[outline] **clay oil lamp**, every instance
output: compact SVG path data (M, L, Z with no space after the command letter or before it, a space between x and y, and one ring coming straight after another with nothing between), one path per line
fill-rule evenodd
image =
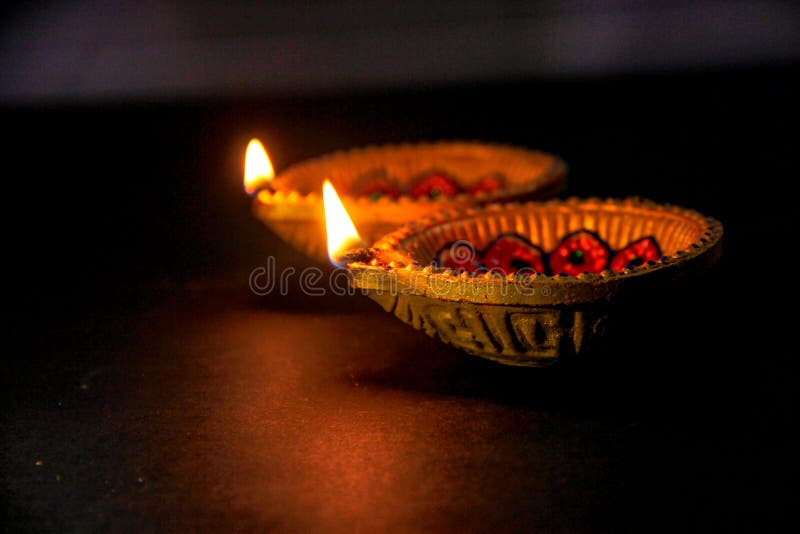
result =
M454 208L410 222L378 239L371 247L353 249L356 239L332 251L335 263L347 266L354 285L405 323L470 354L512 365L547 366L581 356L601 338L608 319L623 294L644 294L710 268L720 256L723 227L718 221L692 210L633 198L624 200L574 199L539 202L492 204L484 207Z
M325 155L293 165L275 175L262 146L254 139L247 151L245 167L245 190L251 195L254 214L287 243L320 262L327 262L323 202L321 194L323 181L328 179L332 183L365 242L370 243L408 222L445 209L519 200L550 198L563 187L567 168L562 160L548 153L497 144L457 141L391 145L360 148Z

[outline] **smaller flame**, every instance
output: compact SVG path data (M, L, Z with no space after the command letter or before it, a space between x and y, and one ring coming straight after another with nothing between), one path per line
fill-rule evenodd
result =
M258 139L254 138L248 144L245 155L244 174L244 187L246 192L251 195L255 193L274 178L274 171L272 165L263 145Z
M334 264L339 265L336 259L351 249L363 246L361 239L352 221L330 181L325 180L323 187L323 195L329 260Z

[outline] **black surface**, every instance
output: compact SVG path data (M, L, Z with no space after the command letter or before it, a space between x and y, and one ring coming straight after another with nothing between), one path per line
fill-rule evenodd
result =
M786 189L796 177L796 68L777 68L558 82L523 80L513 83L349 96L2 109L5 136L7 341L3 386L0 493L9 530L197 530L432 531L739 529L769 529L793 520L797 372L793 363L792 288L786 285L797 201ZM239 182L243 148L251 135L263 138L277 168L329 150L389 141L458 138L507 142L556 152L571 164L569 194L611 196L635 194L695 208L722 219L726 229L724 262L713 276L648 305L591 365L563 371L513 369L470 358L412 330L361 297L307 297L292 283L290 296L255 297L247 288L248 273L274 253L280 266L308 266L253 219Z

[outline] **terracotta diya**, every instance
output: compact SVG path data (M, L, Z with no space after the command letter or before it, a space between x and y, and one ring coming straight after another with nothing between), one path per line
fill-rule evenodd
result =
M452 209L410 223L378 240L372 248L353 250L337 259L351 272L354 285L406 323L471 354L512 365L547 366L585 351L601 336L613 301L626 292L647 291L684 275L707 269L719 258L723 226L714 219L688 209L633 198L624 200L574 199L560 201L496 204L478 208Z
M444 209L484 204L493 202L549 198L562 188L566 174L566 164L552 154L509 146L476 142L435 142L365 147L326 155L296 164L261 184L260 190L254 191L253 209L255 216L293 247L321 262L327 262L323 201L320 194L324 179L330 180L341 196L343 203L365 241L371 243L407 222Z

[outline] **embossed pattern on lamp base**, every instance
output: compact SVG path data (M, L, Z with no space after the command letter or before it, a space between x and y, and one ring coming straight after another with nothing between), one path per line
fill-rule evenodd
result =
M488 304L439 302L421 295L387 294L380 295L370 294L371 298L406 323L446 343L472 354L510 365L531 366L545 366L555 363L562 354L579 354L601 332L605 325L606 315L593 308L562 309L557 307L502 306Z

